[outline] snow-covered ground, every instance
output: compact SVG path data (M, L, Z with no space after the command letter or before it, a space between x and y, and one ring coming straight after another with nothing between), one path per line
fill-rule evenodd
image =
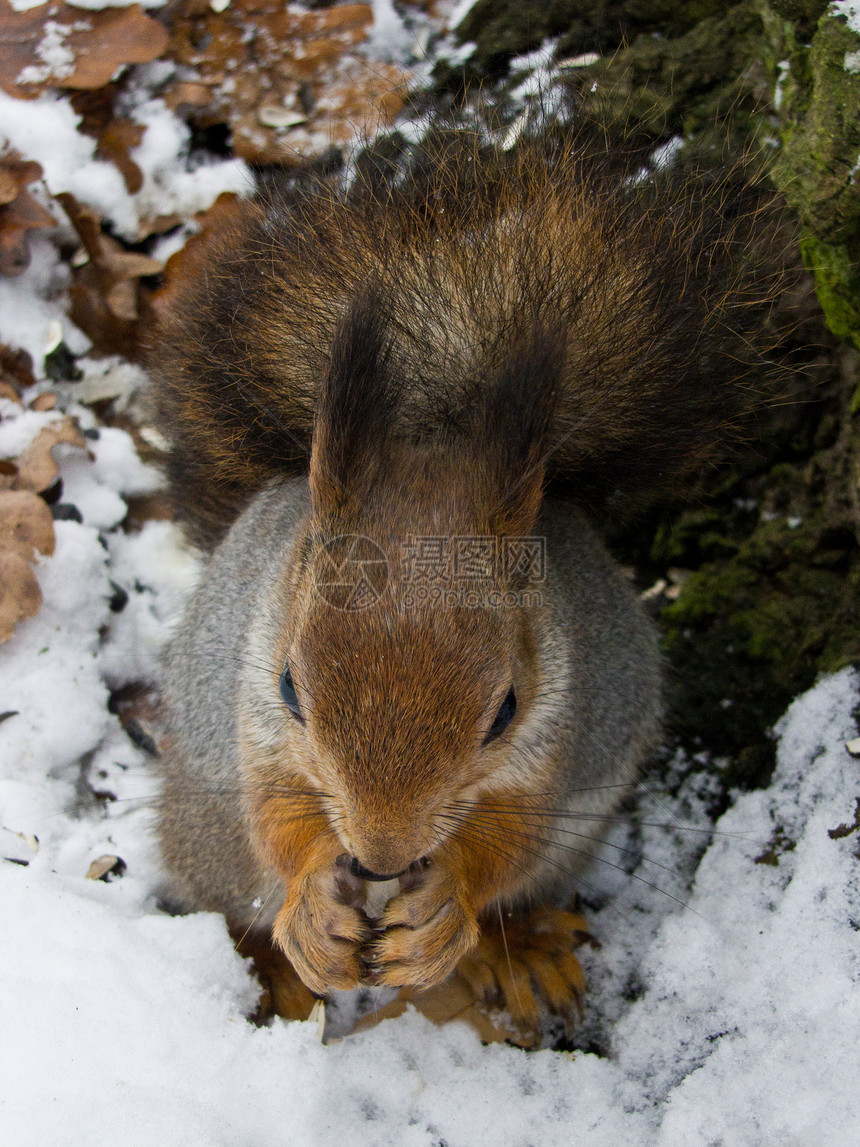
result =
M157 657L198 567L170 522L150 521L134 533L121 527L128 498L153 492L160 477L140 461L126 432L102 425L78 397L111 391L105 366L84 360L85 380L61 391L61 404L90 432L86 448L57 447L64 502L75 504L84 520L56 521L56 552L36 564L44 605L0 650L0 1143L14 1147L138 1145L142 1147L325 1147L525 1145L809 1145L860 1142L860 834L855 827L860 764L844 747L857 733L858 675L847 669L796 700L779 727L779 762L769 789L742 795L713 826L708 775L693 773L672 798L656 790L641 793L635 824L621 820L586 890L602 950L585 954L590 986L581 1041L595 1050L568 1054L482 1045L472 1030L455 1022L439 1029L414 1012L324 1046L318 1020L256 1028L245 1020L258 991L217 915L172 918L158 911L159 863L151 831L156 772L107 707L111 693L134 681L157 679ZM149 98L143 83L136 114L148 133L133 154L145 178L135 196L78 131L68 102L49 95L27 104L0 95L3 130L23 155L42 162L47 192L72 191L128 237L156 205L188 219L223 191L248 189L247 169L235 163L186 164L187 131L164 106ZM32 238L32 265L20 278L0 282L0 340L28 349L40 378L44 353L62 337L76 355L89 345L63 312L68 270L57 249L73 237L64 220L56 231ZM58 413L31 411L0 398L0 457L15 457ZM125 869L109 882L86 878L93 861L121 857ZM107 369L120 391L139 380L136 369L115 361ZM118 613L117 586L129 596Z

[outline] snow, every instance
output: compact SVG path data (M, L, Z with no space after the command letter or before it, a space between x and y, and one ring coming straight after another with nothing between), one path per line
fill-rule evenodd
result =
M34 100L22 101L0 92L0 139L26 157L37 161L43 169L45 182L51 193L69 192L82 202L109 217L114 217L124 206L129 197L121 175L115 165L94 158L96 141L76 131L79 120L67 99L56 93L47 93Z
M684 136L677 135L655 149L649 156L649 161L655 170L660 170L673 166L678 154L685 146Z
M851 29L860 35L860 3L856 0L837 0L829 5L827 15L844 18Z
M58 421L57 412L40 412L28 410L22 410L10 399L0 398L0 458L13 457L25 450L42 430Z
M40 773L71 769L82 755L98 746L111 720L106 710L107 690L97 667L98 628L107 621L107 603L110 596L106 554L95 530L69 522L56 522L56 553L39 564L37 572L44 599L39 615L30 623L22 625L2 650L0 681L3 710L16 710L19 715L0 724L0 747L3 773L19 783L36 784ZM1 822L19 832L27 826L10 825L4 815Z
M401 59L408 56L415 41L413 34L407 29L392 0L371 0L373 15L373 25L370 37L367 43L367 49L375 59Z
M130 154L141 170L144 182L138 192L131 196L114 164L95 158L96 141L78 131L79 119L65 96L49 92L34 100L18 100L0 91L0 149L7 146L42 165L44 185L52 195L67 192L111 223L121 237L136 242L145 222L159 216L175 216L183 223L181 237L167 236L155 244L156 253L165 260L194 229L193 216L209 207L221 193L250 194L252 183L247 166L239 160L195 160L189 154L190 130L158 99L150 98L147 85L156 83L161 75L157 66L141 70L132 88L137 101L128 112L146 129L140 144ZM63 293L69 282L69 267L61 261L55 243L42 231L30 235L31 263L22 276L14 278L0 277L0 341L28 351L39 374L47 350L56 343L55 327L61 323L62 337L73 354L85 354L91 343L64 314ZM59 205L52 199L48 207L58 220L58 234L73 235ZM38 194L38 182L31 187Z
M475 5L476 0L457 0L447 19L449 29L456 29Z
M99 530L110 530L121 522L127 511L126 503L116 490L121 489L129 495L149 493L161 484L159 475L140 461L128 434L115 428L106 427L99 429L99 439L87 443L95 458L92 464L80 450L73 450L63 470L63 501L74 504L82 514L85 523Z
M58 521L56 554L37 565L45 604L0 650L0 711L18 711L0 724L0 836L4 855L29 863L0 863L1 1071L0 1137L4 1143L74 1144L87 1143L313 1145L435 1144L652 1143L669 1145L852 1142L860 1138L860 1053L855 1035L860 1027L860 872L857 834L830 834L853 821L860 766L844 746L856 734L857 674L849 669L828 678L795 702L779 726L778 766L769 789L740 795L709 835L707 775L693 774L674 797L643 793L638 830L621 819L606 854L617 867L598 866L585 887L603 950L587 956L591 988L585 1025L609 1055L482 1047L474 1032L456 1023L438 1029L415 1012L323 1046L317 1021L254 1028L246 1020L257 991L217 915L168 918L156 907L161 875L151 824L157 781L148 757L134 747L105 705L112 687L157 675L157 655L199 567L170 523L153 521L137 532L123 533L118 515L123 498L153 489L159 479L137 456L126 432L104 426L85 450L58 449L65 496L82 510L84 522ZM5 405L2 428L21 422L15 441L25 441L51 418ZM90 862L104 854L123 857L127 871L108 883L85 879ZM130 593L129 605L117 615L108 608L114 583ZM777 864L756 862L772 844ZM116 798L96 801L93 788Z
M199 562L194 553L182 546L180 529L171 522L153 521L145 524L140 533L128 535L117 533L109 539L112 572L117 584L134 590L126 607L114 620L110 634L101 652L102 669L113 687L142 680L157 680L159 654L172 629L184 598L193 587L199 574Z
M774 87L774 96L773 101L775 110L779 112L782 106L784 94L784 86L790 75L790 61L786 59L777 62L776 66L777 70L777 74Z
M186 152L190 136L189 128L168 109L161 99L150 99L135 107L133 118L147 129L140 145L132 150L131 157L140 168L144 177L143 187L132 199L139 219L161 215L190 215L204 210L224 191L243 195L251 194L253 182L245 163L234 159L215 161L184 168L178 161Z
M778 826L793 845L774 866L754 861L762 846L754 841L742 848L733 837L717 837L698 866L690 907L701 915L673 914L664 923L641 968L647 995L620 1023L614 1036L621 1066L648 1080L649 1093L667 1105L661 1132L663 1142L820 1142L853 1141L860 1132L856 1082L860 1075L860 1054L856 1039L860 1017L860 954L857 943L860 891L856 836L834 839L829 832L852 820L860 769L844 746L854 727L851 714L857 703L857 676L850 669L823 683L795 703L781 724L777 772L768 791L742 795L718 823L719 831L767 836Z

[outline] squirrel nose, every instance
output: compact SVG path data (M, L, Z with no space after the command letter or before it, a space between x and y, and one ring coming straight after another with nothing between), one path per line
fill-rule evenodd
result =
M352 856L349 865L349 870L352 875L362 880L380 882L398 878L408 870L404 869L399 872L391 874L379 874L373 872L361 865L357 857Z

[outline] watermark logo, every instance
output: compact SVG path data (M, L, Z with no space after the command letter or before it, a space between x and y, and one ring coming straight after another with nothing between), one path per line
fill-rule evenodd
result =
M447 587L477 582L538 583L545 581L546 571L545 537L517 537L432 535L428 536L409 536L401 545L401 580L411 583L434 584Z
M505 608L534 608L543 606L543 594L538 590L505 590L463 585L449 587L431 583L419 583L413 586L408 586L403 594L403 603L406 609L429 608L452 610L459 609L474 609L495 610Z
M401 580L404 585L404 603L407 608L430 607L447 609L466 608L503 608L542 606L542 594L533 586L544 581L546 574L545 538L541 537L513 537L449 535L410 536L401 544Z
M508 537L461 535L410 535L400 544L400 593L406 609L427 606L439 608L508 608L541 606L542 594L534 587L546 580L545 538L539 537ZM364 611L378 603L387 589L391 572L387 554L375 541L363 535L347 534L328 539L317 551L314 567L314 586L321 597L332 607L348 612Z
M357 612L374 606L381 598L388 583L389 569L386 553L374 541L362 535L346 534L329 539L317 552L314 569L314 584L318 593L329 605L346 612Z

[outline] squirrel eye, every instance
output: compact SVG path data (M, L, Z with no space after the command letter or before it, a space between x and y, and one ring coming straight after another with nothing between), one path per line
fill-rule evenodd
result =
M285 705L292 714L301 721L304 721L298 699L289 668L287 666L280 677L279 690L282 699Z
M512 686L501 705L484 741L485 745L500 735L510 723L516 712L516 696Z

